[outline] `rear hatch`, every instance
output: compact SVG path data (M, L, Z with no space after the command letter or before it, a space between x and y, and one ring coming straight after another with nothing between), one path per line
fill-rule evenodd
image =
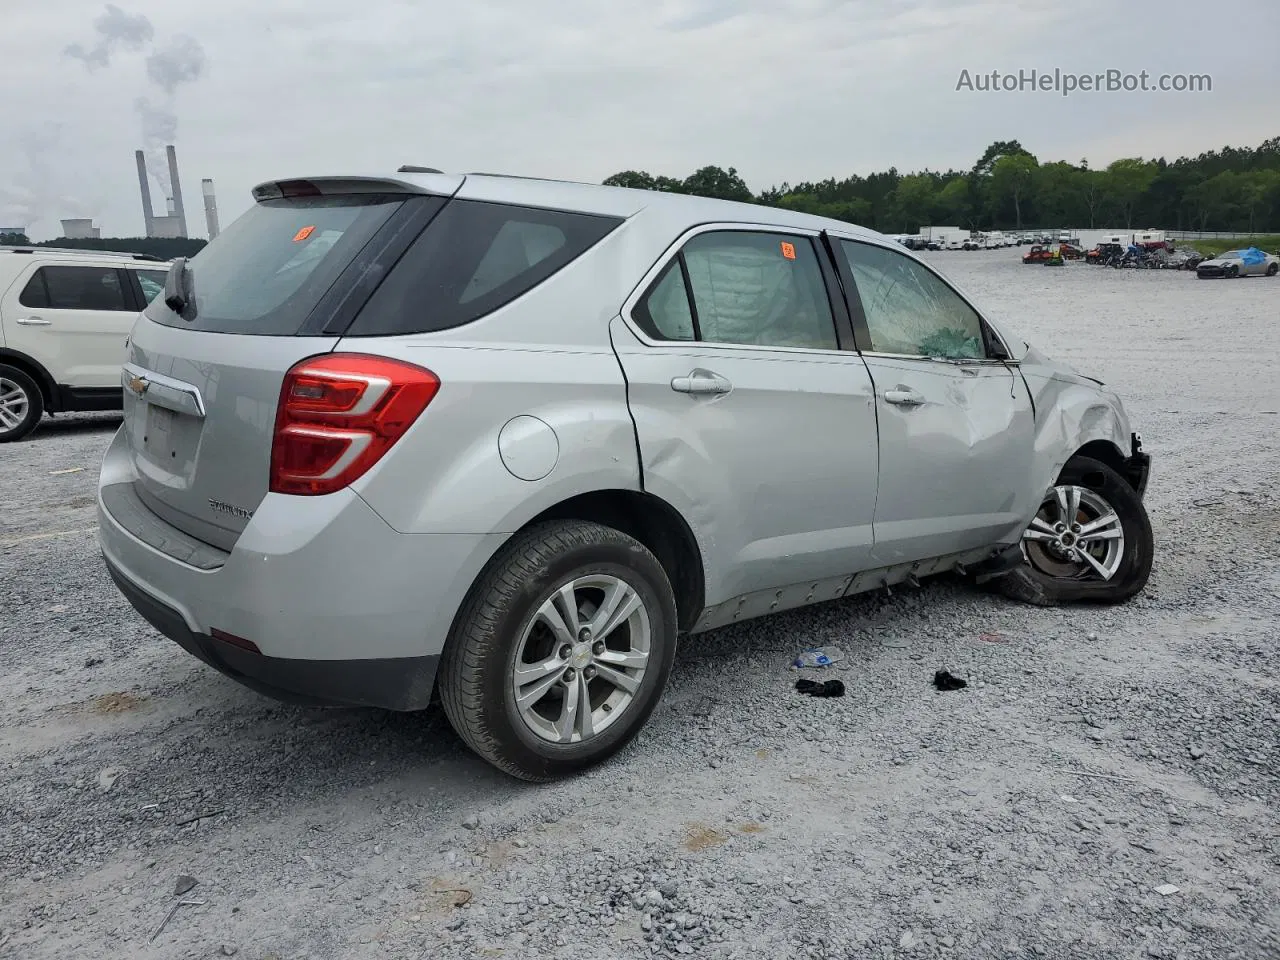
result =
M123 374L126 431L137 476L133 491L152 511L185 533L229 551L268 491L276 414L285 375L298 361L332 351L340 333L399 254L460 186L461 178L434 176L401 181L311 179L267 184L254 190L256 204L186 265L174 264L168 289L148 306L132 335Z

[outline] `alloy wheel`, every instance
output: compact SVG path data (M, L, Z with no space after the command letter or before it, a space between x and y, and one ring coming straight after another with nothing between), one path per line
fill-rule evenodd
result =
M652 631L649 614L637 590L617 576L597 574L579 577L557 588L539 607L523 631L512 666L511 688L517 712L529 730L542 739L557 744L579 743L596 737L618 720L632 704L648 668Z
M1039 511L1024 534L1022 542L1024 553L1032 567L1049 576L1066 579L1098 579L1109 582L1120 568L1125 552L1124 532L1119 515L1103 497L1089 488L1071 485L1052 487L1047 493Z
M9 379L0 377L0 432L6 432L17 429L25 420L28 415L30 404L30 400L25 391L19 384Z

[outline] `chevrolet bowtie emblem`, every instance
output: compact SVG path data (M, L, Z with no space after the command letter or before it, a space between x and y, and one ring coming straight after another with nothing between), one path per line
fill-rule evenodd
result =
M145 392L149 386L149 382L146 378L138 376L131 376L127 383L128 389L137 396L141 397Z

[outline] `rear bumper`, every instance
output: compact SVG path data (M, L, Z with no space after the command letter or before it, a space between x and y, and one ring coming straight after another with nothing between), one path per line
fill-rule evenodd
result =
M439 656L321 661L270 657L241 648L223 640L192 631L181 614L134 584L107 558L107 570L124 596L153 627L198 659L254 691L285 702L311 706L369 706L401 711L422 709L430 703Z
M230 553L193 540L120 491L136 477L121 433L106 451L98 493L99 538L107 567L122 592L151 624L196 657L248 686L281 699L311 703L356 704L402 710L420 709L429 703L435 668L455 615L480 570L505 539L502 535L402 534L393 530L354 492L346 490L323 497L266 496ZM214 638L219 631L249 641L260 653Z

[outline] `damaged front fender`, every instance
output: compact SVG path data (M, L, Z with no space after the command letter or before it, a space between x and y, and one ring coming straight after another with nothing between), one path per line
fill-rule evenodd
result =
M1106 444L1107 455L1098 457L1118 468L1142 495L1149 470L1149 457L1141 452L1140 440L1133 434L1122 402L1117 395L1095 380L1082 376L1064 365L1050 361L1033 348L1022 359L1020 371L1027 385L1035 410L1034 474L1046 490L1054 484L1068 460L1087 445Z

